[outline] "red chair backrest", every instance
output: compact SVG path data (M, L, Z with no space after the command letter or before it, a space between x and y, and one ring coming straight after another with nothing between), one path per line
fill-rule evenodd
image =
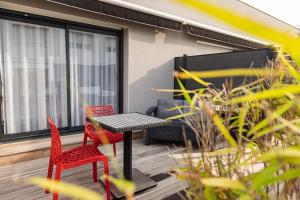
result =
M85 116L88 117L88 116L91 117L96 117L110 115L114 114L114 113L112 105L103 105L99 106L86 106L85 109Z
M52 117L48 117L48 122L50 126L52 135L51 142L51 147L50 160L55 163L62 159L62 149L60 135L58 130L55 124L51 118Z

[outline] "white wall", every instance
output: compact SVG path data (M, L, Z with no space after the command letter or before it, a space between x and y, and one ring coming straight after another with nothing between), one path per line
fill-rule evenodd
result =
M129 26L129 48L128 81L129 90L128 95L129 103L128 107L130 111L144 112L149 106L155 105L158 98L173 98L173 94L153 91L152 88L161 89L172 89L174 86L174 79L173 75L174 65L174 57L184 55L182 54L192 55L196 55L231 51L232 49L213 46L205 44L197 43L197 38L189 36L180 32L162 30L158 30L154 28L136 25L136 26Z
M174 57L184 55L182 54L195 55L230 51L233 49L216 45L201 43L195 36L190 36L185 33L173 31L161 30L151 27L128 22L127 21L119 20L105 16L56 5L46 2L42 2L35 0L28 1L22 0L11 0L10 3L0 1L0 7L10 9L69 20L70 20L118 29L125 28L124 41L124 112L144 112L148 107L156 104L157 99L162 98L172 98L172 93L161 93L151 90L151 88L166 89L172 89L174 84L173 77L174 61Z

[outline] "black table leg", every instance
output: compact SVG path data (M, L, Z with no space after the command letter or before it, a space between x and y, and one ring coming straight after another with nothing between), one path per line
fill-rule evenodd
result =
M127 131L129 132L124 132L123 154L123 171L125 179L129 180L135 183L136 187L136 191L134 192L139 192L151 187L154 187L157 183L137 169L136 168L132 168L132 131ZM114 184L111 184L111 192L115 198L119 199L125 197L125 194L118 189ZM115 173L110 175L117 178L118 178ZM102 182L104 183L103 179Z
M124 158L123 159L123 171L125 179L130 180L132 180L132 131L129 131L124 133L124 137L123 154Z

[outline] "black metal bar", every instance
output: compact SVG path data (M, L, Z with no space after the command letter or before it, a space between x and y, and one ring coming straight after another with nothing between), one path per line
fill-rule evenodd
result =
M71 87L70 78L70 53L69 36L69 27L70 26L66 25L65 30L65 37L66 55L66 68L67 86L67 108L68 124L69 130L71 127L71 108L71 92L70 85Z
M124 133L123 153L123 171L125 179L130 180L132 180L132 131L129 131Z
M118 80L119 82L118 87L118 101L119 99L118 106L118 111L119 113L123 113L123 101L124 81L123 77L124 75L124 31L122 28L122 30L119 37L119 52L118 50L119 55L118 57L119 61L119 65Z
M0 78L0 141L3 138L4 134L4 109L2 109L3 107L3 94L2 92L4 88L3 87L3 74ZM1 42L2 46L1 45L0 49L4 49L3 46L4 45L3 41ZM1 40L2 40L2 36L0 39ZM4 52L0 52L2 54ZM1 63L4 64L4 63L5 62ZM0 57L1 56L3 55L0 55Z
M187 69L188 65L187 67L188 63L188 57L185 53L183 56L183 64L182 68L185 70L187 70ZM182 79L184 80L181 80L184 86L186 86L186 79ZM182 97L183 99L183 96Z
M51 136L50 130L48 128L47 130L43 130L27 132L17 133L3 135L0 139L0 142L12 142L27 139L34 139L45 138ZM70 135L79 133L83 133L82 132L84 128L82 125L81 127L77 127L79 128L75 130L75 129L70 131L68 127L63 128L59 128L60 134L61 135Z
M187 70L188 57L185 53L178 61L178 58L176 63L175 61L175 70L179 72L181 72L183 71L179 68L181 68L185 70ZM179 93L178 92L174 92L173 94L173 98L176 99L184 99L184 96L180 95L179 97L178 95ZM174 81L174 89L180 89L177 78L175 76ZM179 80L182 82L185 87L186 85L186 80L184 79Z

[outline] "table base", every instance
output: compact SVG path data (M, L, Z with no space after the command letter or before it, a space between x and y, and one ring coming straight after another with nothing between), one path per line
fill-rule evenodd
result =
M136 190L135 193L139 192L152 187L156 186L157 183L153 180L137 169L135 168L132 169L132 174L133 182L134 182L136 186ZM111 193L115 198L119 199L125 197L124 193L123 193L120 191L111 183L110 190L111 188ZM116 177L116 174L111 174L112 177ZM102 179L99 180L105 185L105 181L104 183Z

